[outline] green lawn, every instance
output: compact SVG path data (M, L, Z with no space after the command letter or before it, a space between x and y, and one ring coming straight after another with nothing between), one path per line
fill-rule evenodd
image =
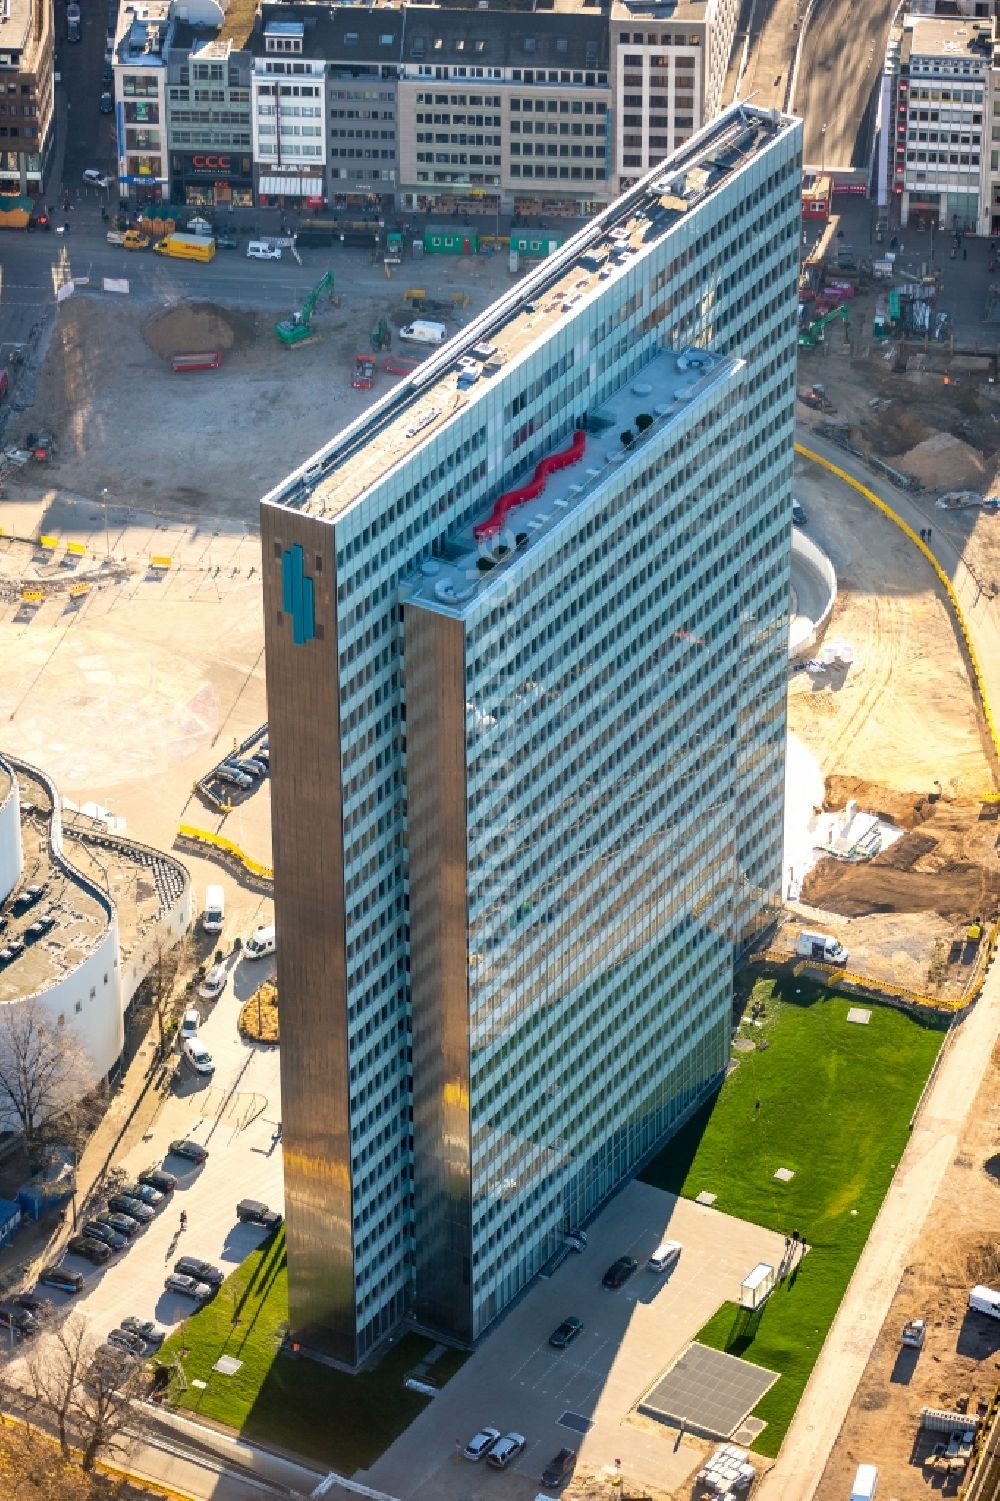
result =
M287 1324L287 1279L284 1234L281 1230L234 1271L213 1299L195 1314L164 1344L160 1360L179 1358L187 1381L186 1391L174 1380L170 1398L178 1405L232 1427L249 1438L263 1440L323 1462L346 1473L369 1466L430 1400L404 1389L402 1380L432 1348L432 1341L410 1333L386 1353L374 1371L350 1375L311 1360L277 1355ZM466 1356L450 1349L432 1368L434 1382L440 1385L458 1369ZM221 1375L211 1368L223 1353L234 1356L244 1364L234 1376ZM207 1382L205 1391L194 1387L193 1380Z
M755 1326L735 1303L724 1304L697 1337L705 1343L779 1372L780 1378L754 1411L768 1423L754 1447L768 1455L776 1455L906 1144L909 1119L945 1034L891 1009L832 995L803 981L759 980L753 996L766 1002L764 1025L741 1028L742 1035L767 1042L767 1049L742 1055L720 1092L678 1134L641 1174L645 1182L692 1198L705 1189L716 1194L716 1209L785 1233L798 1229L812 1247L799 1268L773 1292ZM859 1004L872 1011L868 1027L849 1024L845 1020L850 1004ZM792 1183L776 1182L772 1174L781 1166L795 1171Z

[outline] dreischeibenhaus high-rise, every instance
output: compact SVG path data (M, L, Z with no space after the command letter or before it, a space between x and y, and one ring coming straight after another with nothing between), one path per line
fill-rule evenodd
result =
M734 106L513 287L263 501L262 520L291 1321L355 1364L406 1316L459 1341L473 1341L724 1070L728 1054L734 959L767 921L780 888L802 126L787 116Z

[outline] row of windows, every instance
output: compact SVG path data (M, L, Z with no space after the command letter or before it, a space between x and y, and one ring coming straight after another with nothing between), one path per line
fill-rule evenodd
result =
M543 157L603 158L605 153L603 143L599 146L566 145L522 143L513 142L510 147L511 155L515 157L521 156L528 157L534 156Z

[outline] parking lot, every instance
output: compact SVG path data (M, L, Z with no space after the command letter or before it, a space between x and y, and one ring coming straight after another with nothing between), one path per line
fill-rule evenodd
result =
M199 1035L215 1061L215 1074L208 1080L195 1075L186 1063L180 1063L176 1088L167 1094L151 1129L120 1163L130 1178L165 1158L170 1139L189 1136L209 1148L209 1159L201 1166L170 1155L164 1166L178 1177L177 1189L158 1208L154 1220L137 1233L127 1249L115 1254L105 1266L96 1268L78 1256L66 1255L64 1265L85 1274L84 1292L72 1297L50 1289L41 1289L56 1304L81 1310L101 1337L129 1314L157 1321L170 1329L190 1314L195 1306L186 1297L165 1292L164 1280L180 1255L195 1256L215 1264L228 1275L263 1238L265 1231L237 1222L236 1204L245 1197L264 1201L273 1209L283 1210L278 1050L242 1042L236 1024L241 1003L273 969L273 961L255 962L230 957L227 987L216 1002L199 1001L202 1018ZM77 1206L79 1221L104 1205ZM187 1214L187 1229L180 1229L180 1211Z
M712 1445L686 1437L679 1442L677 1430L633 1415L634 1406L724 1300L738 1298L740 1282L759 1260L780 1263L784 1237L636 1182L617 1196L588 1230L589 1246L580 1254L570 1254L550 1279L537 1282L421 1415L364 1478L374 1486L404 1499L474 1501L479 1497L534 1498L544 1467L564 1445L581 1450L577 1474L599 1473L620 1458L625 1481L670 1489L682 1485ZM527 1447L504 1473L464 1460L458 1450L485 1424L524 1434ZM673 1272L659 1277L645 1268L649 1255L667 1234L683 1242L683 1252ZM605 1291L600 1282L607 1267L621 1254L636 1257L640 1268L620 1291ZM548 1346L550 1333L569 1314L583 1319L583 1331L565 1351Z

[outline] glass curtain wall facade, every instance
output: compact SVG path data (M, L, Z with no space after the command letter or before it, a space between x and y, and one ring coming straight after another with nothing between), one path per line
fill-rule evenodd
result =
M283 1010L282 1080L291 1319L353 1363L411 1312L452 1338L473 1340L542 1265L563 1229L581 1223L725 1067L734 952L751 937L779 895L801 142L797 121L749 110L727 112L674 160L691 202L639 185L469 329L464 346L435 357L441 373L405 383L264 501L262 516L279 980ZM517 557L461 611L426 608L414 591L501 494L617 404L657 364L692 346L726 356L683 414L657 420L595 499L534 542L514 542ZM456 398L456 360L487 334L503 356L492 376ZM634 254L591 275L589 252L635 204ZM442 1294L434 1247L450 1258L452 1293ZM568 1047L577 1072L563 1081L558 1062ZM435 811L444 819L448 844L432 837ZM426 706L440 705L437 735Z

